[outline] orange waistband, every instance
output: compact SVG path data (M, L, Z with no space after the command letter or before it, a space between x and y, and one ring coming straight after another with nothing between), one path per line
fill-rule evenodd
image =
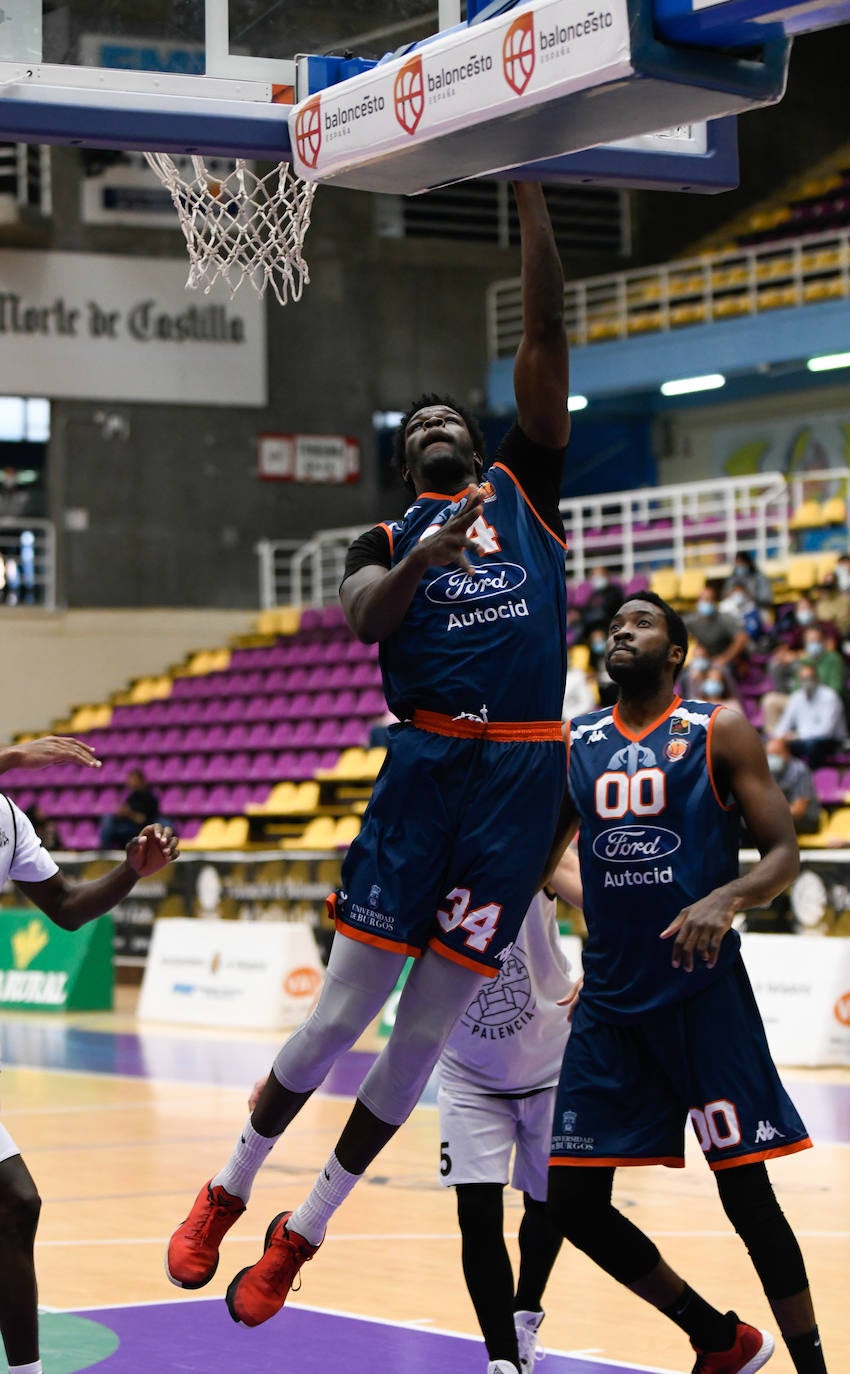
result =
M563 725L561 721L494 722L463 717L454 718L440 713L423 710L415 710L411 721L415 727L439 735L463 738L482 738L498 741L540 741L563 740Z

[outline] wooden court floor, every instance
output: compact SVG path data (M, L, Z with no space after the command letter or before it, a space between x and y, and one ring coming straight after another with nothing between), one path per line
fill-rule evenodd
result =
M41 1302L46 1309L73 1311L119 1305L192 1301L168 1284L163 1271L163 1247L202 1183L223 1163L247 1114L247 1094L253 1080L268 1069L278 1038L136 1026L129 991L123 989L120 1008L111 1015L0 1017L2 1119L21 1148L44 1198L37 1257ZM437 1109L421 1105L339 1212L321 1252L303 1273L303 1287L289 1302L418 1327L478 1335L461 1273L453 1193L439 1186ZM850 1371L850 1324L847 1296L850 1273L850 1071L788 1071L783 1074L816 1140L816 1148L773 1163L771 1175L806 1258L831 1374ZM617 1203L656 1239L666 1258L714 1303L773 1330L771 1314L743 1248L721 1211L711 1176L694 1148L684 1172L653 1168L620 1171ZM584 1256L564 1245L547 1291L544 1344L554 1350L632 1369L690 1370L693 1357L681 1333L598 1271ZM235 1271L259 1257L266 1224L278 1211L297 1205L324 1161L349 1110L350 1094L376 1041L366 1039L342 1076L310 1101L260 1174L246 1214L225 1241L219 1272L204 1294L220 1298ZM520 1199L506 1190L507 1229L514 1254ZM487 1369L484 1348L469 1344L469 1371ZM783 1346L770 1363L771 1374L793 1374Z

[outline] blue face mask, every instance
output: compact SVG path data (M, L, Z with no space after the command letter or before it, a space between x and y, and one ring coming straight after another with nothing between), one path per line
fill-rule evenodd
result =
M690 661L689 667L693 668L696 672L703 672L709 667L709 659L703 655L694 655Z
M715 614L716 610L716 605L713 601L706 599L699 599L696 607L698 614L705 616L711 616Z
M817 657L823 653L825 645L820 641L812 641L805 644L805 653L806 657Z
M600 653L604 652L606 644L606 640L603 638L595 638L590 640L590 648L593 653Z
M703 691L706 696L712 698L719 698L723 695L725 688L723 683L715 679L709 679L703 682Z

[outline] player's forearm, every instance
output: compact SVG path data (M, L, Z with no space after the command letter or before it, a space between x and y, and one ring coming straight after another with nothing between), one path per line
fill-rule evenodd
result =
M524 333L529 342L538 342L553 338L560 340L564 335L564 283L563 270L542 188L539 183L517 182L513 186L519 217L521 236L521 263L523 322Z
M125 860L103 877L75 885L64 881L61 889L51 901L42 905L45 912L55 924L66 930L75 931L87 923L110 911L116 904L129 895L138 880L138 874Z
M388 573L346 592L343 583L343 607L348 621L358 638L365 643L380 642L389 636L402 622L410 606L427 564L418 545Z
M731 899L735 913L766 906L796 878L800 870L800 857L796 839L790 839L772 847L750 871L726 885L723 890Z

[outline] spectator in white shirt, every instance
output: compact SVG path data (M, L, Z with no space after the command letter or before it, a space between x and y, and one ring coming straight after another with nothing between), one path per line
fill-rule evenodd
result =
M774 732L774 737L785 739L792 753L801 758L812 768L819 768L846 737L847 727L843 704L838 692L819 681L815 664L803 659L798 668L798 688L792 692Z

